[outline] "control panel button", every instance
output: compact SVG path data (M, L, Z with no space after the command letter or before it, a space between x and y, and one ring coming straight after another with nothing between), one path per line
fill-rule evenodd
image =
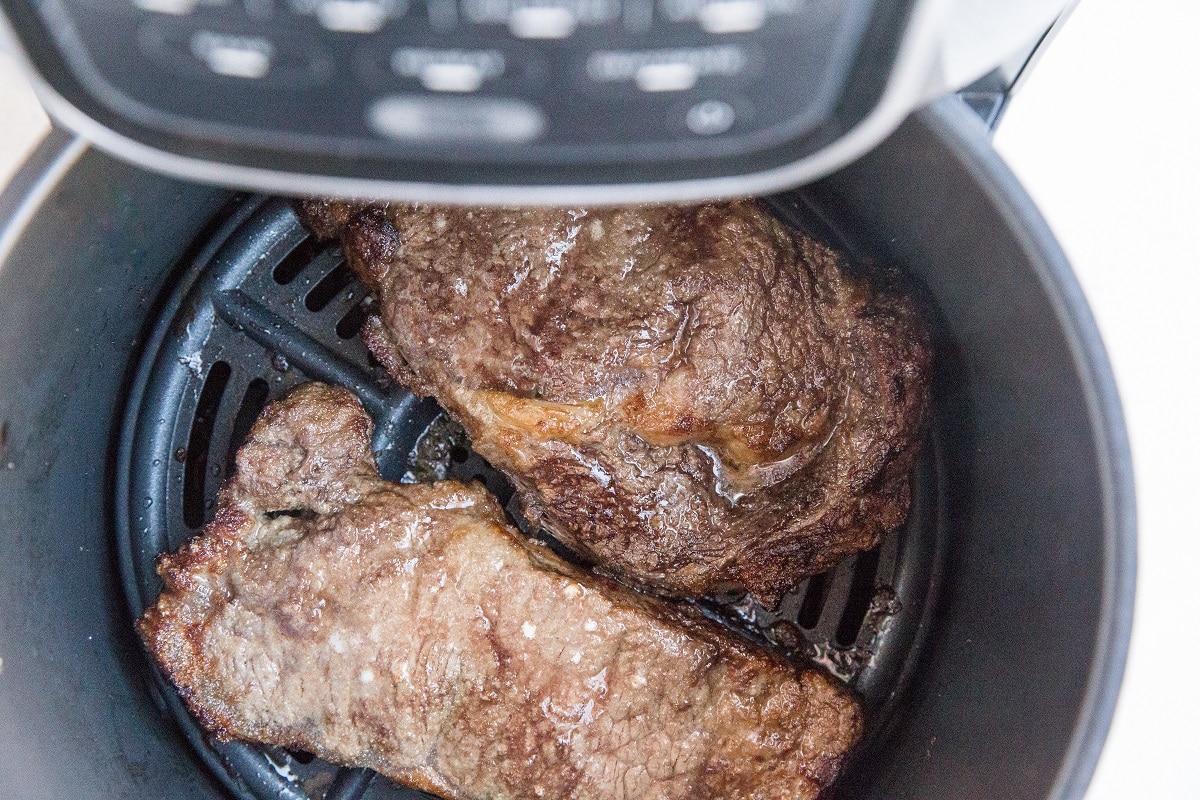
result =
M754 31L760 28L766 20L767 10L765 0L719 0L715 2L709 2L700 9L698 16L699 23L706 32L717 34Z
M762 27L769 17L798 14L801 10L804 0L658 0L658 10L661 17L672 22L697 22L706 32L718 34L754 31Z
M511 33L519 38L532 39L560 39L569 37L575 30L578 24L576 16L570 9L562 7L546 7L526 6L513 9L508 16L508 26Z
M430 91L467 93L475 91L481 87L484 77L478 67L468 64L435 63L427 65L421 70L420 79L423 86Z
M699 76L698 70L694 64L683 62L668 63L646 64L639 67L635 74L635 82L638 88L646 92L682 91L692 88L695 84Z
M700 78L711 76L737 76L745 70L749 62L749 56L742 46L724 45L706 47L635 51L597 51L588 56L585 69L590 79L599 83L633 82L645 92L679 91L692 88Z
M264 77L270 69L274 52L272 44L263 37L222 34L209 31L200 31L192 36L190 43L191 52L205 64L213 73L224 76L248 79L256 79Z
M734 108L728 103L720 100L710 99L695 104L687 112L685 118L685 124L690 131L700 136L710 136L720 134L729 130L736 120L736 114Z
M441 97L398 95L378 99L367 110L367 124L382 136L415 143L455 142L470 143L519 144L537 140L546 129L546 118L542 111L526 101L510 98L464 97Z
M316 16L322 27L332 31L366 33L372 33L382 28L387 16L383 4L372 0L327 0L318 6Z
M431 91L448 92L474 92L486 81L499 77L504 74L506 63L503 54L496 50L469 50L405 47L395 50L390 60L392 70L401 77L418 79L425 88Z
M289 6L294 13L314 17L321 26L328 31L366 34L380 31L389 19L403 16L408 11L408 0L289 0Z
M388 20L395 17L403 17L408 10L408 0L288 0L288 6L296 13L317 18L317 22L323 29L351 34L372 34L381 29Z
M186 15L195 10L199 0L133 0L133 4L141 10L172 15Z
M211 26L197 29L192 23L194 18L156 16L139 22L134 36L138 56L145 59L147 68L166 72L156 76L161 84L172 74L190 82L186 91L190 102L200 109L204 108L207 86L221 86L223 92L251 92L250 83L262 89L298 91L326 84L337 75L335 65L319 40L297 32L276 36L252 30L234 20L230 28Z
M461 0L461 15L463 20L471 24L495 24L507 26L511 34L521 39L562 39L571 36L578 28L603 25L619 19L621 15L621 0Z

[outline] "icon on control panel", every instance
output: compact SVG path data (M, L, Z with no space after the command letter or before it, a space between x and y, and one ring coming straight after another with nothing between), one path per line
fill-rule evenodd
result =
M718 0L718 2L711 2L702 7L698 15L698 20L702 28L709 33L729 33L754 31L762 26L767 16L767 10L765 0Z
M699 71L694 64L683 62L644 64L637 68L634 77L634 81L638 88L645 92L657 92L682 91L692 88L695 84L699 76Z
M721 46L635 51L596 51L589 56L586 65L589 78L598 83L615 83L632 81L643 93L683 91L693 88L700 78L712 76L732 77L742 73L749 62L749 56L741 46Z
M693 105L688 111L685 117L685 123L690 131L698 135L705 136L711 136L726 132L731 128L736 120L736 114L734 108L728 103L723 101L710 99Z
M570 37L579 27L603 25L617 19L621 13L621 0L462 0L462 16L469 22L475 24L501 24L507 26L512 35L524 39L562 39Z
M289 0L290 9L299 14L313 16L324 29L336 32L359 33L373 33L381 30L388 20L402 16L408 11L408 0Z
M534 39L559 39L569 37L574 31L578 24L576 16L570 9L562 7L546 7L527 6L513 9L508 16L508 26L511 33L519 38Z
M400 141L415 142L518 144L530 142L540 137L548 124L542 111L528 102L513 98L463 97L439 97L398 95L378 99L367 110L367 122L379 135Z
M134 5L144 11L173 15L185 15L194 11L197 5L197 0L133 0Z
M176 16L182 16L191 14L201 6L228 6L236 0L131 0L133 6L141 10L161 14Z
M191 38L190 49L195 56L206 64L213 73L224 76L251 79L263 78L270 68L275 48L263 37L221 34L208 31L199 31Z
M465 50L404 47L396 50L391 57L391 65L394 72L402 77L418 79L428 91L469 93L478 90L484 81L498 77L505 72L505 60L503 54L496 50Z
M673 22L697 22L704 31L714 34L724 34L756 31L764 25L768 17L796 14L800 10L803 0L658 0L659 12L664 18Z

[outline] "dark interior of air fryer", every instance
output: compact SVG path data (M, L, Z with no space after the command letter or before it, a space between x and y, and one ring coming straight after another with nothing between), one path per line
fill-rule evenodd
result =
M526 535L543 536L523 522L511 484L470 449L465 433L434 404L389 381L357 336L374 302L350 272L338 246L319 242L300 226L288 200L237 195L193 244L194 260L168 288L136 373L119 445L117 519L124 587L132 613L138 615L162 589L154 570L155 558L199 532L211 517L219 487L234 468L234 453L265 404L299 383L319 379L352 388L376 422L374 446L383 476L403 483L453 478L484 483ZM867 709L867 733L840 785L853 783L856 763L864 762L898 702L921 648L921 635L938 579L943 534L937 419L913 475L913 505L907 524L875 549L847 559L831 570L801 583L773 612L739 596L698 603L703 613L786 657L818 663L855 689ZM216 741L191 718L181 700L147 660L144 667L155 679L159 702L174 716L198 755L238 798L305 800L424 797L365 770L334 767L304 752ZM792 194L769 200L779 218L860 259L871 254L808 195Z

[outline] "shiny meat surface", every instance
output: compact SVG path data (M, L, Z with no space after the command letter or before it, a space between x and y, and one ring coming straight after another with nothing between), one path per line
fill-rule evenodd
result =
M847 690L816 669L801 669L758 649L684 608L675 608L568 565L508 527L497 502L480 487L460 484L397 485L379 479L369 448L371 423L349 391L309 383L266 409L237 457L237 473L223 489L214 523L159 566L166 590L137 626L144 640L200 720L217 735L305 749L336 763L371 767L396 780L450 798L689 798L814 798L832 779L861 730L861 713Z
M863 277L827 247L782 225L757 201L625 209L465 209L406 205L366 206L311 200L300 207L304 222L321 237L341 237L352 267L377 295L379 315L363 332L369 347L395 378L436 399L465 426L477 451L515 481L528 517L611 574L662 593L690 596L745 590L769 607L804 577L826 570L847 555L873 546L907 517L910 471L924 434L931 356L926 329L914 303L889 272Z

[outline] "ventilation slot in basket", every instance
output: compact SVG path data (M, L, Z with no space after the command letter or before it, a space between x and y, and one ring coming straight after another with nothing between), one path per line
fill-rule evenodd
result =
M184 472L183 511L184 522L190 528L199 528L204 524L206 497L205 487L211 439L220 404L232 371L230 365L223 361L217 361L211 367L203 385L189 434Z
M839 622L835 637L835 643L843 647L850 647L855 644L872 601L875 591L875 580L879 562L879 552L877 548L860 554L856 561L848 598Z
M267 403L269 392L269 384L261 378L254 378L247 387L233 423L226 459L225 475L233 475L235 466L237 450L245 440L257 418Z
M314 237L309 237L304 240L287 255L273 270L272 277L277 284L286 285L295 280L313 261L323 248L320 242Z
M331 303L338 294L350 286L355 279L349 267L342 263L326 275L307 295L305 299L305 305L310 311L319 312Z

